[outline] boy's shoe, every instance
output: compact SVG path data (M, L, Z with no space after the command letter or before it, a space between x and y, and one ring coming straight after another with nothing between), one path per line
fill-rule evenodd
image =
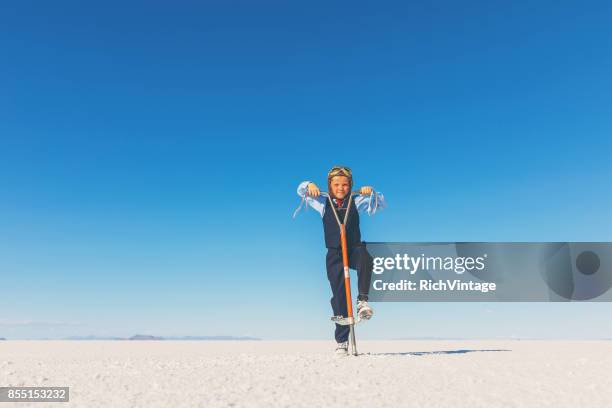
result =
M361 321L362 319L366 320L369 320L373 315L373 310L368 304L366 300L359 300L357 303L358 317Z
M348 340L347 342L337 343L337 346L335 352L336 356L348 356Z

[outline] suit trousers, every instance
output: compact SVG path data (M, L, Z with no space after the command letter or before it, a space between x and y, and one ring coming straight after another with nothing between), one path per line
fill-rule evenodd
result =
M334 316L342 316L347 317L348 314L344 281L344 272L341 248L328 248L326 260L327 274L333 295L330 301L333 310ZM365 243L359 243L348 247L348 253L349 267L357 271L358 283L358 300L367 300L370 286L373 264L373 260L366 248ZM340 343L348 340L350 327L336 324L335 333L335 340ZM356 309L353 314L356 315Z

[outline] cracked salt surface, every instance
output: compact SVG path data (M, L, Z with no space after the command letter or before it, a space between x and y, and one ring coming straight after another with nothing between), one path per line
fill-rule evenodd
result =
M338 357L334 355L335 343L327 341L8 341L0 343L0 386L70 386L70 403L2 403L2 407L168 407L360 407L364 406L387 407L407 406L414 407L610 407L612 398L612 341L408 341L360 341L359 346L360 356Z

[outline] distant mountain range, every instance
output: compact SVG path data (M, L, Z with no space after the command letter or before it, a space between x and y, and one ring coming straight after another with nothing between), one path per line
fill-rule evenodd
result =
M108 337L91 335L87 336L72 336L63 339L66 340L159 340L192 340L203 341L226 340L253 341L253 340L258 341L262 339L258 338L245 336L182 336L178 337L174 336L167 337L148 335L137 334L128 338L116 337Z

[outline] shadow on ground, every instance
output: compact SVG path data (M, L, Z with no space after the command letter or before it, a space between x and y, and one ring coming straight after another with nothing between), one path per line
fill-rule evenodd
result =
M446 354L463 354L475 352L506 352L512 350L500 349L480 349L482 350L474 349L461 349L457 350L453 350L431 351L418 352L420 351L409 352L381 353L363 353L363 355L380 356L389 356L394 355L398 356L405 355L421 356L425 355Z

